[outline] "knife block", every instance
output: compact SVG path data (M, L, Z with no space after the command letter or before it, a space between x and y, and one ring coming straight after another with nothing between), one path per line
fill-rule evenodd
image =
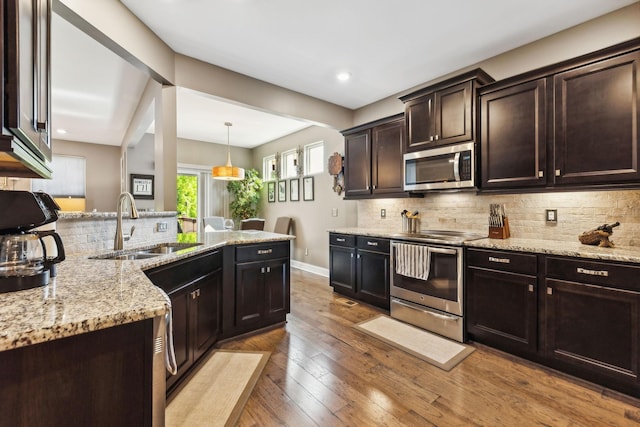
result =
M494 239L505 239L510 237L510 232L508 218L504 216L503 221L504 226L500 227L489 226L489 233L488 237Z

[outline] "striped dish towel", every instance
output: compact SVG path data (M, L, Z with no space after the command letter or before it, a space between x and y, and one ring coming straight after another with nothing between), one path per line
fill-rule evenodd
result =
M397 274L421 280L427 280L429 273L429 258L428 247L420 245L398 243L394 246L396 247L396 264L395 268Z

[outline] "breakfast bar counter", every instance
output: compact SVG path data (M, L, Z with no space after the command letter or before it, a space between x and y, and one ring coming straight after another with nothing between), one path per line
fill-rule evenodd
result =
M227 245L245 244L289 240L295 237L273 233L250 230L251 231L212 232L197 236L200 245L173 253L146 259L131 261L104 259L93 259L89 257L117 254L106 250L96 254L72 255L57 266L57 276L51 279L47 286L32 289L0 294L0 352L30 345L161 316L168 312L170 304L166 293L151 283L144 273L145 270L199 254ZM135 246L126 246L124 252L130 252Z

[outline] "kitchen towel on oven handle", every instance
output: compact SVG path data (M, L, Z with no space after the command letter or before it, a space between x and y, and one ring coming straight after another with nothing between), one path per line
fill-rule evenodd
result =
M397 274L400 275L421 280L427 280L429 275L429 267L430 263L429 258L429 251L427 246L401 243L395 243L396 253L395 269Z

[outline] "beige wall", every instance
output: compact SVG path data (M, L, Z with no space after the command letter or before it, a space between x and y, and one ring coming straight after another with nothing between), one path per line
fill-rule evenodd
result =
M480 67L496 80L500 80L610 46L633 38L640 37L640 1L619 10L518 48L478 63L472 64L462 69L428 82L422 84L362 108L354 112L354 125L368 122L383 117L399 113L404 111L404 105L398 98L413 91L472 69Z
M182 138L178 138L178 150L177 154L178 158L178 164L185 166L191 165L204 166L209 168L214 166L226 164L227 158L227 145L206 142L187 139ZM253 157L250 149L235 147L231 147L231 160L233 165L245 168L249 168L253 167Z
M329 253L327 229L356 226L356 202L343 200L344 194L339 195L332 190L333 184L333 177L326 172L314 176L314 201L303 201L302 192L302 178L300 178L300 201L294 202L289 201L289 180L287 184L287 201L271 203L267 202L266 185L264 190L260 209L260 213L266 220L265 229L272 231L277 217L282 216L292 217L294 221L293 234L297 235L293 243L292 259L323 268L328 268L328 257ZM324 141L325 159L335 152L344 154L344 141L342 135L337 131L321 127L314 126L275 141L258 147L253 150L253 160L255 167L261 171L262 159L266 156L298 147L302 148L307 144L319 141ZM337 209L338 217L332 216L332 209Z
M86 212L95 209L100 212L115 212L120 188L120 148L116 146L83 143L54 139L52 142L53 154L77 156L86 158Z

